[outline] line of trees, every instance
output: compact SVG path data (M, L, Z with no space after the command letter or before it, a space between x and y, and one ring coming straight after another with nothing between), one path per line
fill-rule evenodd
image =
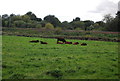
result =
M7 15L9 14L5 14L1 16L0 16L2 19L2 26L5 27L10 27L25 28L42 28L51 29L58 28L66 30L85 30L85 31L89 30L93 30L108 31L120 31L118 27L120 27L120 26L118 26L119 21L120 23L120 13L118 10L118 13L117 13L115 18L114 18L109 14L105 15L103 21L101 21L95 22L90 20L80 21L82 20L78 17L77 17L70 22L66 21L61 22L58 18L53 15L48 15L43 18L44 19L39 18L32 12L27 12L26 14L22 15L17 15L13 14Z

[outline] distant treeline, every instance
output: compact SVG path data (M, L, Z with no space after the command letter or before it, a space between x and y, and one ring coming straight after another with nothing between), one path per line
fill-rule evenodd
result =
M90 20L80 21L82 20L78 17L77 17L70 22L66 21L62 22L56 17L53 15L48 15L43 18L44 19L39 18L32 12L27 12L26 14L22 15L17 15L13 14L7 15L9 14L5 14L1 16L0 17L1 21L2 19L2 27L10 27L14 28L12 27L21 28L36 28L51 29L67 30L86 30L84 31L91 30L107 31L120 31L120 29L117 27L120 27L120 13L118 10L118 13L117 13L115 18L113 17L109 14L105 15L103 21L99 21L95 22Z

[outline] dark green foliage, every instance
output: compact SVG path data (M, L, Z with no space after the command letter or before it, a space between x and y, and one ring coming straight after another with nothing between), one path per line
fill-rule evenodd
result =
M43 20L43 21L40 22L41 26L44 27L45 27L45 25L49 22L47 22Z
M2 14L2 26L7 27L9 26L9 22L8 21L9 17L8 14L4 14L3 16Z
M73 21L80 21L80 18L79 17L75 17L77 18L73 19Z
M20 28L25 27L26 27L26 22L25 22L21 20L17 20L19 21L14 21L14 26L17 27L22 27Z
M106 29L104 30L112 31L120 31L120 30L118 30L118 18L115 18L115 19L111 21L106 23L105 26Z
M119 32L120 30L120 16L119 14L120 12L118 11L115 18L113 17L109 14L104 16L104 17L103 21L101 21L93 22L92 20L88 20L80 21L82 20L78 17L77 17L70 22L65 21L61 23L61 21L56 17L54 16L56 15L48 15L43 18L43 21L42 19L37 17L33 12L30 11L28 12L27 13L23 15L19 15L11 14L10 15L6 14L2 15L2 25L3 27L7 27L14 28L12 27L23 28L42 28L42 27L44 28L46 24L47 23L51 23L55 28L58 27L59 27L64 30L83 30L88 31L89 29L89 31L93 30L104 31L112 31ZM104 21L106 22L103 22Z
M84 25L85 23L81 21L74 21L70 23L72 26L72 30L77 29L75 28L80 28L84 30Z
M61 26L61 23L58 18L53 15L49 15L45 17L44 16L44 20L54 25L54 27L58 27Z
M71 24L69 22L65 21L63 22L62 23L62 29L67 30L67 29L72 30L73 29Z
M94 22L89 20L85 20L87 21L84 21L85 26L84 29L86 31L89 29L87 28L94 24Z
M25 28L34 28L38 27L38 23L39 25L42 20L41 18L37 18L35 14L31 12L29 12L24 15L18 15L12 14L9 16L6 14L2 15L2 26L5 27L10 27L13 28L11 27Z
M35 14L31 12L28 12L25 14L29 16L31 20L37 20L37 18Z
M116 14L118 15L114 18L109 14L105 15L104 19L106 23L105 24L105 29L103 30L110 31L115 31L119 32L120 30L120 22L119 13Z

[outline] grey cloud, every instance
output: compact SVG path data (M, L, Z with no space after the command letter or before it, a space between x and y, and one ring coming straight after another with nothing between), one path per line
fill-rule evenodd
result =
M96 10L90 11L88 12L93 13L107 14L115 15L116 11L117 13L118 7L117 8L118 4L108 0L102 0L102 1L96 8Z

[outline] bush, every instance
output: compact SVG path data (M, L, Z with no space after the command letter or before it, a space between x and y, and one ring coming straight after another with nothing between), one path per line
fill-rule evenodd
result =
M37 24L36 27L37 28L41 28L43 26L41 24Z
M62 28L58 27L56 28L55 29L55 34L61 34L62 30Z
M20 27L25 28L26 26L26 22L25 22L21 20L17 20L19 21L14 21L14 24L12 24L16 27Z
M54 27L51 23L47 23L45 26L46 29L54 29Z
M77 28L74 29L76 30L82 30L82 29L77 27Z

